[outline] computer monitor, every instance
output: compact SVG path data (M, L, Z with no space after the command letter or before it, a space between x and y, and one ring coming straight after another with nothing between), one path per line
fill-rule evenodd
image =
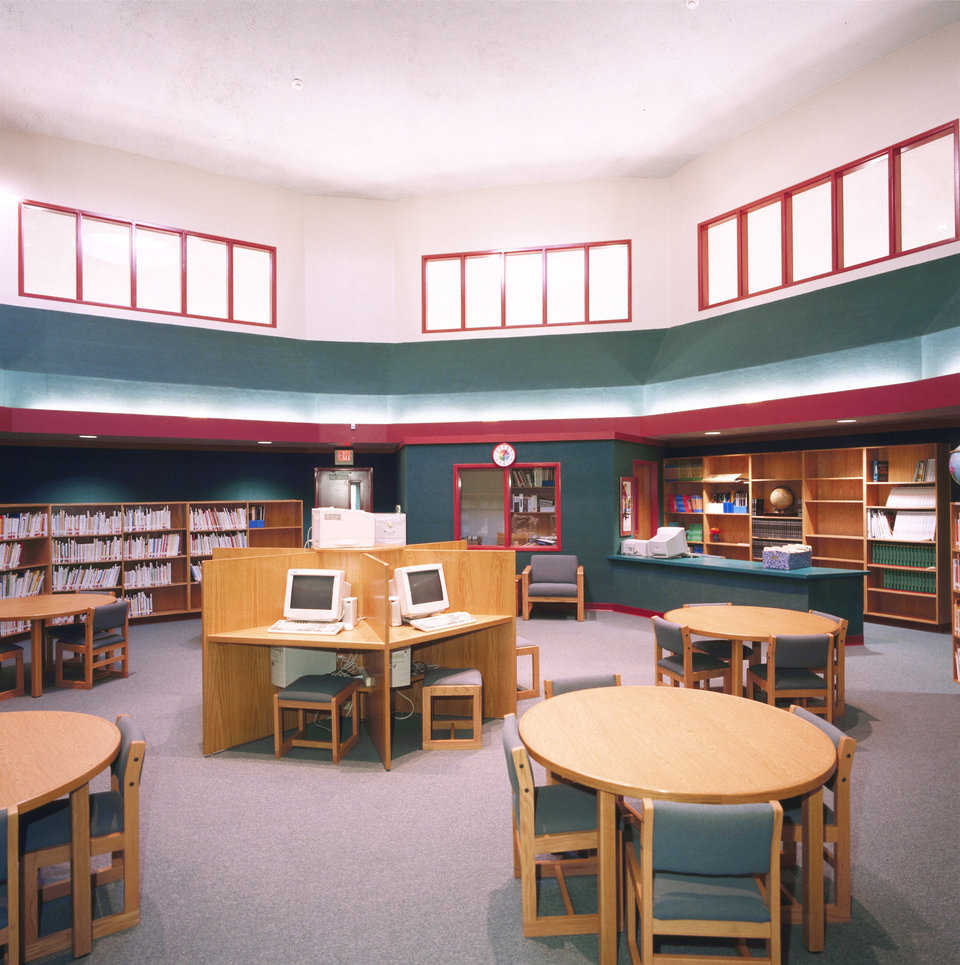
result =
M428 616L448 609L449 604L442 563L430 563L395 568L394 575L397 595L400 603L401 613L405 619Z
M344 570L322 569L288 569L283 616L287 619L307 621L334 622L341 618L344 597L350 595L350 585L344 580Z
M372 547L376 540L376 527L374 514L359 510L331 507L313 508L311 518L313 548L360 547Z
M649 555L653 557L672 557L688 555L689 551L684 527L659 527L655 535L649 541Z

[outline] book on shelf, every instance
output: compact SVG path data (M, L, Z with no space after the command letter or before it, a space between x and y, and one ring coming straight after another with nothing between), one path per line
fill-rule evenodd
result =
M52 572L52 584L54 592L73 592L86 590L114 588L120 585L120 564L107 567L55 566Z
M24 512L4 515L0 515L0 539L6 540L11 539L47 536L47 514L43 512Z
M51 513L51 532L53 536L83 536L112 535L122 533L122 521L119 509L112 512L102 511L71 512L65 509L61 509Z
M0 570L11 569L16 568L19 564L22 552L22 543L16 542L7 542L0 545Z
M130 603L130 610L129 615L132 617L149 615L153 613L153 595L142 591L131 594L125 594L124 598Z
M165 586L172 584L172 563L143 563L127 569L124 574L124 588L131 587Z
M124 514L124 529L136 531L155 530L165 530L171 528L171 512L169 506L153 507L137 506L126 510Z
M241 548L247 546L247 536L245 530L235 532L218 532L199 534L191 534L190 545L190 552L191 556L206 555L211 555L214 548Z
M888 480L889 464L887 460L875 459L871 461L871 480L875 482L884 482Z
M896 513L892 534L894 539L901 539L905 541L931 541L935 539L936 523L936 512L909 511Z
M148 537L143 536L128 538L124 543L123 559L141 559L159 557L170 557L180 555L180 534L175 531L161 535Z
M919 459L915 467L914 482L934 482L936 479L936 458Z
M886 508L907 509L936 509L936 492L934 487L893 486L887 496L885 503Z
M42 592L45 575L43 568L20 573L10 572L0 575L0 599L11 598L19 598L37 595Z
M111 539L95 539L84 542L73 539L54 539L52 546L52 560L53 564L64 563L84 563L117 560L121 558L123 545L119 536Z
M190 516L190 525L192 530L221 531L247 529L247 515L245 507L233 507L205 508L191 507Z
M703 481L710 483L744 483L748 480L741 472L732 472L730 473L716 473L703 477Z
M199 564L191 564L190 567L191 575L193 580L198 583L202 582L202 566Z

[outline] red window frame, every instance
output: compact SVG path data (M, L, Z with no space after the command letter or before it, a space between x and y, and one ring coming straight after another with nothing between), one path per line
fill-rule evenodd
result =
M527 552L560 552L562 548L562 537L561 522L562 516L560 463L550 462L518 462L502 469L488 462L483 463L453 464L454 528L454 539L461 539L460 487L460 470L475 470L479 469L503 472L504 546L469 546L468 549L485 550L515 550ZM517 469L533 469L542 468L552 470L554 474L556 529L557 544L553 546L544 546L536 544L523 544L513 545L511 528L510 471Z
M421 334L540 328L554 329L576 325L623 324L632 322L632 247L630 239L608 241L492 250L483 250L427 255L422 255L421 278ZM591 320L589 316L589 298L590 288L589 273L589 249L625 245L627 249L627 317L618 319ZM584 321L548 323L547 290L547 253L553 251L584 249ZM542 299L541 320L535 323L507 325L506 320L505 256L541 252L542 260ZM500 283L500 321L498 325L467 327L466 322L466 259L473 257L499 255L501 260ZM451 328L427 329L427 266L429 262L459 259L460 271L460 326Z
M277 247L152 223L135 221L102 214L23 198L18 204L18 290L20 296L180 317L194 318L231 324L273 328L277 327ZM77 266L76 297L69 297L35 293L24 290L24 257L23 206L40 208L74 215L76 226L76 252ZM83 298L83 259L82 226L84 218L126 226L129 232L130 250L130 305L92 301ZM137 274L135 231L139 228L180 236L180 312L136 306ZM187 313L187 237L193 237L225 244L227 261L227 316L223 317ZM266 323L234 319L233 286L234 246L266 252L270 255L270 321Z
M960 240L960 118L914 136L747 204L711 218L698 224L698 306L701 311L788 287L871 265ZM954 161L954 232L952 237L903 250L901 246L901 197L900 152L946 136L952 136ZM843 213L842 176L885 154L888 158L888 181L889 195L888 216L890 241L888 254L849 266L843 265ZM827 182L831 183L832 265L829 271L795 281L793 273L792 196ZM780 200L781 204L781 226L782 284L750 293L747 269L747 214L751 211ZM707 232L710 227L736 217L738 225L738 293L735 297L711 303L709 299Z

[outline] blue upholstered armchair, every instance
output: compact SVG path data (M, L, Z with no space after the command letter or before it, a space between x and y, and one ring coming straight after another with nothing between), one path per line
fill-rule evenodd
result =
M542 554L533 556L529 565L521 573L522 593L522 612L524 621L529 619L531 606L535 603L553 603L576 604L578 621L584 621L584 602L583 569L575 555Z

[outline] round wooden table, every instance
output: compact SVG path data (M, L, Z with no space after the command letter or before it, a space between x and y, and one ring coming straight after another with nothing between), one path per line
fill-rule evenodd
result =
M71 805L71 882L73 913L72 924L74 957L89 954L92 946L90 851L89 781L112 761L119 749L121 734L114 723L92 715L55 711L0 712L0 807L17 806L21 814L49 802L69 792Z
M31 695L35 698L40 697L42 692L43 636L45 621L54 617L74 615L116 602L116 597L109 593L50 593L25 597L0 600L0 620L31 620Z
M804 795L804 939L810 951L823 948L823 888L822 843L808 848L810 841L822 842L822 786L836 765L836 750L824 732L798 717L765 704L709 691L660 687L614 687L572 692L541 702L529 710L519 722L520 735L532 757L549 770L597 790L599 847L600 962L615 963L617 951L615 859L615 800L617 795L706 803L740 803L765 801Z
M762 642L773 636L796 634L834 634L838 628L837 622L809 612L770 607L716 604L712 605L681 607L664 613L664 619L688 627L693 634L732 640L731 661L733 679L742 685L742 641ZM843 700L843 653L837 655L838 672L837 689L837 704Z

